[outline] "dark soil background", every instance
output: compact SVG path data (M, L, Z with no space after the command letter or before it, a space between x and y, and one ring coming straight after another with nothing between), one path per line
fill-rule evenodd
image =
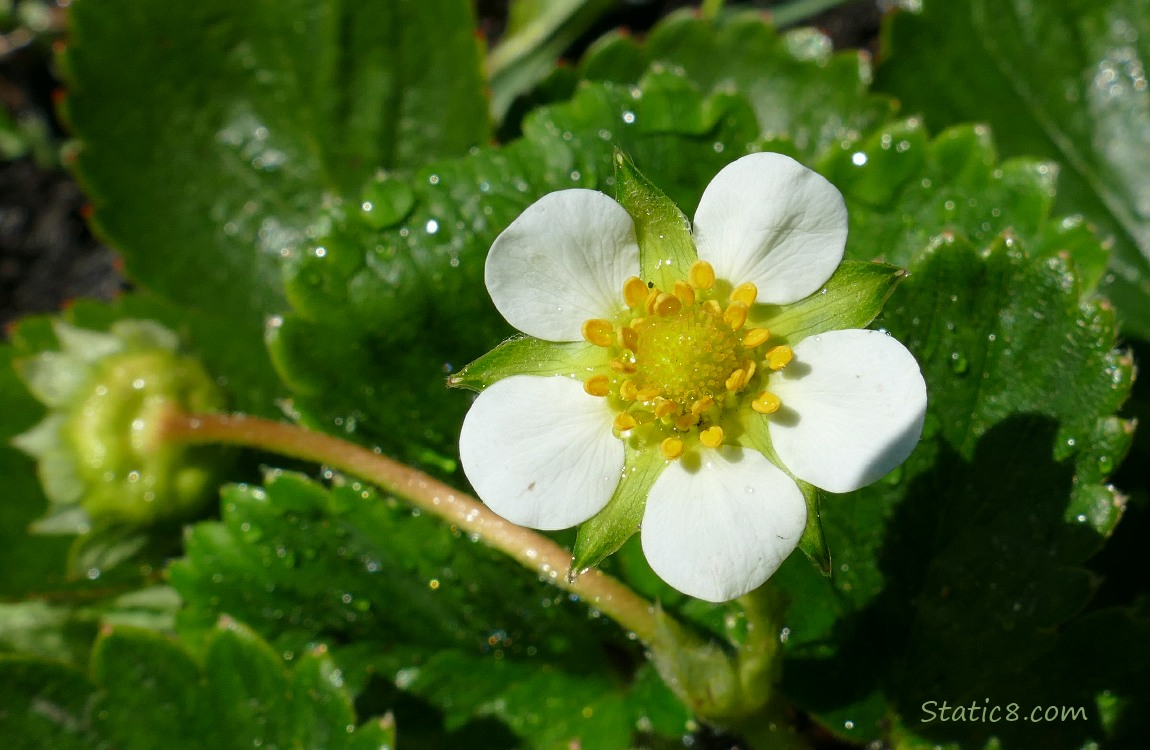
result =
M45 25L33 33L20 24L10 23L0 36L0 101L14 124L39 136L28 155L0 162L0 331L21 315L57 311L79 296L108 300L127 287L115 253L93 236L86 223L86 198L61 162L60 153L69 136L56 117L53 100L62 86L52 62L52 43L66 36L61 0L41 3ZM837 48L874 46L881 14L877 0L857 0L812 18L810 23L829 33ZM640 35L668 12L696 4L685 0L627 0L619 10L609 15L569 50L567 56L577 58L584 48L602 33L621 25ZM506 23L507 0L476 0L480 26L491 45L497 41ZM767 9L771 2L733 3L728 6L745 5Z

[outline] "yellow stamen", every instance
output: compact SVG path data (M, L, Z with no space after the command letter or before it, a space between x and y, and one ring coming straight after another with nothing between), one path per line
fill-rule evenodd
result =
M673 293L681 302L685 306L695 305L696 297L694 289L687 283L681 280L675 282L673 288Z
M742 367L746 372L745 382L749 383L756 371L756 365L754 361L748 360L743 362Z
M656 314L663 316L669 316L679 312L682 307L682 303L680 299L673 294L661 293L656 300L654 307Z
M595 396L603 397L608 395L610 391L610 381L607 375L598 375L588 378L584 383L584 390L589 394Z
M628 307L634 308L643 304L647 297L648 287L640 278L633 276L625 281L623 287L624 300Z
M689 430L693 426L699 423L700 417L692 413L688 413L676 418L674 422L676 429L683 431Z
M593 344L603 347L607 347L611 346L613 329L610 321L603 319L589 319L583 323L581 331L584 339Z
M700 436L700 440L702 444L710 448L718 448L723 442L724 432L721 426L715 425L705 430L701 431Z
M701 415L711 408L715 404L714 399L710 396L705 396L695 401L690 410L694 414Z
M649 315L654 314L656 301L663 292L657 287L651 287L648 291L644 306L645 312Z
M717 318L722 316L722 308L719 302L716 300L711 299L704 302L701 307L705 311L712 316Z
M656 417L661 419L670 416L678 416L680 409L679 405L675 402L668 400L662 400L656 405L655 412Z
M781 406L781 399L776 395L764 390L751 404L753 410L761 414L771 414L779 410Z
M727 389L732 392L736 392L744 387L747 382L747 374L744 369L740 368L734 371L727 379L725 385Z
M638 342L638 334L634 329L628 326L622 326L618 333L617 339L620 347L629 350L634 351Z
M658 388L646 387L639 390L636 395L636 400L642 402L647 402L653 400L661 394Z
M620 432L625 432L637 426L637 421L630 413L623 412L618 414L614 421L615 429Z
M673 437L668 437L662 441L660 448L664 457L669 460L674 460L681 456L684 450L684 443L681 439Z
M732 329L737 330L745 324L748 313L748 306L742 302L736 301L731 303L723 314L723 319Z
M637 399L638 388L632 379L627 379L622 382L619 389L619 394L622 399L626 401L633 401Z
M771 370L778 370L783 368L793 360L793 351L789 346L781 345L773 348L767 352L766 359L766 363Z
M757 287L752 282L746 282L735 288L730 295L730 300L740 302L749 307L754 304L757 297Z
M609 367L613 370L620 373L629 374L636 372L636 364L626 360L617 359L609 361Z
M770 331L765 328L756 328L749 331L743 338L742 345L746 348L750 349L758 347L767 341L770 337Z
M703 290L710 289L713 285L715 281L715 273L713 268L710 263L702 260L697 260L690 268L688 272L688 279L691 286L698 290Z

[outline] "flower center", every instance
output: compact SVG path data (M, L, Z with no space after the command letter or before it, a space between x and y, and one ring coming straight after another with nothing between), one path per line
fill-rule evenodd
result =
M624 283L623 294L627 307L615 320L592 319L585 322L582 330L585 340L612 351L608 372L597 372L583 383L587 393L608 398L617 411L613 429L620 438L638 437L657 440L666 459L677 459L691 443L698 443L713 448L721 445L733 425L727 417L742 404L763 415L775 413L782 404L777 396L761 388L769 372L784 368L794 355L786 345L769 346L770 334L767 329L746 327L748 312L757 297L757 289L749 282L733 288L725 308L716 295L714 270L706 261L698 261L690 268L687 281L678 281L669 293L632 276Z
M648 317L633 325L637 338L634 354L636 381L640 388L652 388L684 409L703 397L721 397L725 390L725 382L741 362L742 348L735 332L720 319L692 304L672 315Z

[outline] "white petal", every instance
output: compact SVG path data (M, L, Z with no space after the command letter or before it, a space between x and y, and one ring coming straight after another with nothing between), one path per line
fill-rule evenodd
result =
M587 395L580 382L564 377L513 376L492 384L478 396L465 418L460 438L460 453L463 470L481 499L497 514L517 524L545 530L569 528L586 520L605 507L620 479L624 461L624 444L611 433L613 414L604 398Z
M756 153L741 158L722 169L706 188L695 215L694 234L700 258L713 264L717 276L737 285L751 280L759 290L758 302L787 305L818 291L842 260L847 233L847 211L841 194L827 180L788 157L772 153Z
M623 307L622 286L625 280L639 272L639 252L632 219L621 205L602 193L584 189L571 189L548 194L527 208L494 242L486 261L485 281L495 306L512 326L533 337L554 341L580 340L582 323L589 318L611 318Z
M712 602L729 601L758 587L776 570L796 546L806 525L806 505L796 484L757 451L727 446L687 455L670 464L657 479L649 495L641 531L643 551L655 572L673 587L689 595Z
M872 483L903 462L916 445L921 433L926 405L926 386L914 356L899 342L882 332L867 330L839 330L804 339L794 347L794 361L770 380L768 388L782 399L783 409L770 417L769 431L778 457L795 476L831 492L847 492Z

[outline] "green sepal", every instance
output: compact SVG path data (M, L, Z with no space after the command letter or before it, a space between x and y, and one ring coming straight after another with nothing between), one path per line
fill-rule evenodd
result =
M573 572L596 566L620 548L640 527L649 491L667 463L655 445L635 447L628 442L625 449L625 465L622 478L609 502L604 509L580 526L574 549Z
M752 411L747 411L742 416L743 434L740 442L760 452L792 479L802 492L807 509L806 524L798 546L823 575L831 575L831 554L822 527L819 505L819 490L814 486L794 476L775 453L768 429L768 419Z
M525 336L507 340L447 378L447 386L481 391L498 380L514 375L557 376L586 376L591 374L594 370L607 364L607 350L585 342L552 342Z
M670 291L675 281L685 280L688 270L698 257L690 229L690 222L674 202L648 180L622 151L616 149L614 154L616 189L616 200L625 208L633 219L640 252L640 275L646 281Z
M831 559L830 550L825 538L821 521L820 510L820 496L818 488L806 482L795 478L796 483L803 494L807 507L807 521L798 546L824 576L829 576L831 572Z
M887 264L857 261L844 261L820 290L798 302L787 306L755 305L750 314L751 324L768 328L774 338L793 346L806 337L834 330L865 328L877 316L896 287L908 275L904 269Z

